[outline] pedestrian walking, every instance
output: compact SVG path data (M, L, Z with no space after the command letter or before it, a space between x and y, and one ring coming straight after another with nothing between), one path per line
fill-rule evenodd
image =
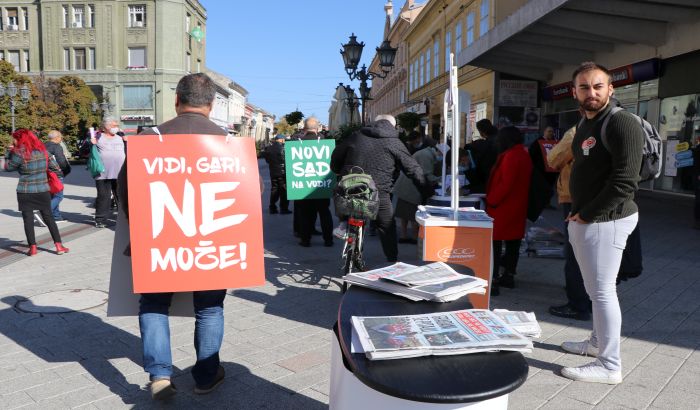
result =
M394 185L393 192L396 204L394 210L394 216L400 220L400 226L401 230L399 236L398 243L406 243L417 244L418 226L415 221L415 216L418 206L422 201L422 195L413 182L402 172ZM422 147L413 153L412 156L421 167L423 171L423 175L427 182L434 186L441 179L434 172L436 166L442 159L442 155L436 147L436 141L429 137L421 138L420 144L414 142L414 146L418 146Z
M524 138L522 134L516 127L510 126L498 130L497 143L500 152L488 180L485 199L486 205L486 211L493 219L493 269L491 291L493 296L498 295L500 287L515 288L514 276L516 273L520 247L525 231L527 212L527 204L530 181L532 170L532 164L523 142Z
M51 195L47 172L54 172L58 177L62 176L62 171L54 159L49 156L45 147L29 129L18 129L12 135L14 144L7 150L5 167L7 171L18 171L20 176L17 187L17 196L18 206L23 218L25 234L29 248L26 255L33 256L37 254L37 246L34 229L34 210L39 211L48 228L54 242L57 254L67 253L69 249L63 246L61 236L51 211Z
M71 171L71 166L67 159L63 148L62 135L58 130L50 130L47 136L48 140L44 145L50 157L51 155L61 169L63 175L58 178L62 181ZM63 198L63 189L52 196L51 203L51 208L52 214L56 223L65 222L60 212L59 206Z
M332 216L330 210L330 198L322 198L318 199L310 199L296 200L294 203L295 217L298 212L297 228L300 238L299 244L303 247L311 247L311 237L315 229L315 223L317 216L320 220L322 237L324 241L324 246L329 247L333 246L333 225ZM305 120L303 133L297 134L296 138L300 140L317 140L323 137L318 134L319 122L315 117L310 117Z
M150 383L149 387L152 397L159 400L165 399L175 394L177 390L171 380L173 371L170 344L169 319L169 310L173 293L143 293L140 298L139 323L142 341L144 370L150 374ZM196 362L191 372L195 382L194 394L207 394L215 389L224 381L225 373L224 368L220 365L219 352L223 339L224 327L223 302L226 295L226 289L193 292L193 301L195 317L195 340ZM178 116L157 127L161 134L194 134L227 135L224 131L208 118L211 111L216 92L216 86L206 74L198 73L184 76L178 83L176 90L175 109ZM120 206L128 218L129 212L126 162L119 173L119 192ZM155 134L151 128L147 128L141 134ZM131 210L137 212L143 210Z
M91 143L96 146L100 157L104 166L104 171L95 178L97 193L95 204L95 215L94 220L96 228L102 228L106 227L112 206L112 198L114 194L116 200L117 184L117 176L125 160L124 140L118 135L119 129L117 121L110 116L102 120L102 131L95 136L91 138Z
M287 198L284 143L286 138L283 134L277 134L273 143L265 149L264 154L265 159L269 167L271 186L269 208L269 213L274 214L278 213L285 214L290 214L289 207L289 202ZM276 205L279 200L279 211Z
M409 153L406 147L398 137L398 132L395 128L396 122L393 116L387 115L378 115L373 123L369 126L364 127L347 137L337 146L332 155L331 162L331 169L338 175L342 177L358 167L373 178L379 193L379 209L375 222L384 254L388 262L396 262L398 258L398 247L396 227L390 195L393 189L395 176L400 170L417 186L422 198L421 203L434 193L432 186L426 181L422 168Z
M638 209L633 199L637 187L642 158L641 152L645 138L643 129L632 115L623 111L609 117L606 132L606 142L601 141L602 124L611 111L610 98L613 92L612 77L607 68L592 62L582 63L573 73L574 96L586 114L577 128L572 145L574 159L570 179L570 190L572 202L568 228L570 241L581 271L586 290L592 302L593 330L589 339L579 342L563 342L562 347L565 351L597 357L595 361L579 367L565 367L560 374L570 379L596 383L617 384L622 381L620 350L621 312L616 290L616 280L627 238L637 225Z
M566 242L564 251L565 255L565 263L564 267L567 304L554 306L549 307L549 313L555 316L585 321L590 320L591 316L591 302L585 289L581 272L568 236L568 221L565 221L565 227ZM571 197L569 187L570 174L573 163L572 143L577 128L571 127L564 135L558 144L547 153L548 166L559 171L559 177L557 181L557 191L559 203L562 207L565 220L569 217L571 209Z
M498 149L496 146L496 137L499 130L487 119L482 119L475 124L481 138L475 140L465 146L465 150L468 154L470 161L473 161L467 171L466 176L470 183L469 188L471 193L485 193L488 179L492 168L496 161L498 154Z

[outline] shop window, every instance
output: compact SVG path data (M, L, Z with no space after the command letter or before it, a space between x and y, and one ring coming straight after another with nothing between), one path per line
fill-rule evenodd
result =
M659 133L664 143L664 156L662 177L654 181L654 189L685 193L692 193L694 188L692 159L677 155L682 151L686 151L681 147L693 148L700 137L700 94L690 94L686 95L666 98L661 101L659 121Z
M123 95L123 108L136 110L145 109L153 109L152 85L125 85L122 87Z
M128 9L129 19L129 27L146 27L146 5L130 5Z

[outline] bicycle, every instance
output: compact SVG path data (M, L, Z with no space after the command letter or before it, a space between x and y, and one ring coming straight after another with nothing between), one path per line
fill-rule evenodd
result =
M365 220L360 218L349 217L347 223L347 232L345 236L345 240L342 255L342 273L345 275L354 272L365 270L365 265L362 253L364 241L364 227L366 224ZM346 286L345 284L344 289L345 291Z

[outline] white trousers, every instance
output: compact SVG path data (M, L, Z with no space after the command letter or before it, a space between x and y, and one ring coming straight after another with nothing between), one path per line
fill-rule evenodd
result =
M616 290L616 280L627 238L637 225L638 219L638 212L625 218L607 222L584 224L573 222L568 223L569 239L582 274L585 288L592 302L593 318L593 332L591 338L591 343L599 348L598 359L607 369L616 371L621 370L620 347L621 323L621 312Z

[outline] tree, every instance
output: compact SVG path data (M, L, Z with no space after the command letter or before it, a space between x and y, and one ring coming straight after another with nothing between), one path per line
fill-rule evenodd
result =
M287 122L286 118L283 118L273 126L278 129L278 133L283 134L289 136L293 134L296 130L296 127L292 126Z
M80 78L73 76L66 76L55 79L46 79L42 74L32 83L28 77L16 73L13 66L8 62L0 61L0 82L5 83L12 81L19 87L25 84L31 85L31 97L27 103L22 102L20 98L16 97L16 116L15 120L16 128L28 128L34 130L40 136L44 136L52 129L57 129L63 133L66 144L70 147L74 147L78 137L85 135L88 129L92 124L100 122L100 113L92 113L92 103L96 98L92 91ZM11 123L9 97L0 98L0 153L4 150L11 140Z
M285 115L284 118L286 120L287 124L293 127L294 127L300 123L304 117L303 113L299 111L294 111Z
M420 117L417 113L411 112L405 112L396 116L396 119L399 126L408 133L412 131L420 125Z

